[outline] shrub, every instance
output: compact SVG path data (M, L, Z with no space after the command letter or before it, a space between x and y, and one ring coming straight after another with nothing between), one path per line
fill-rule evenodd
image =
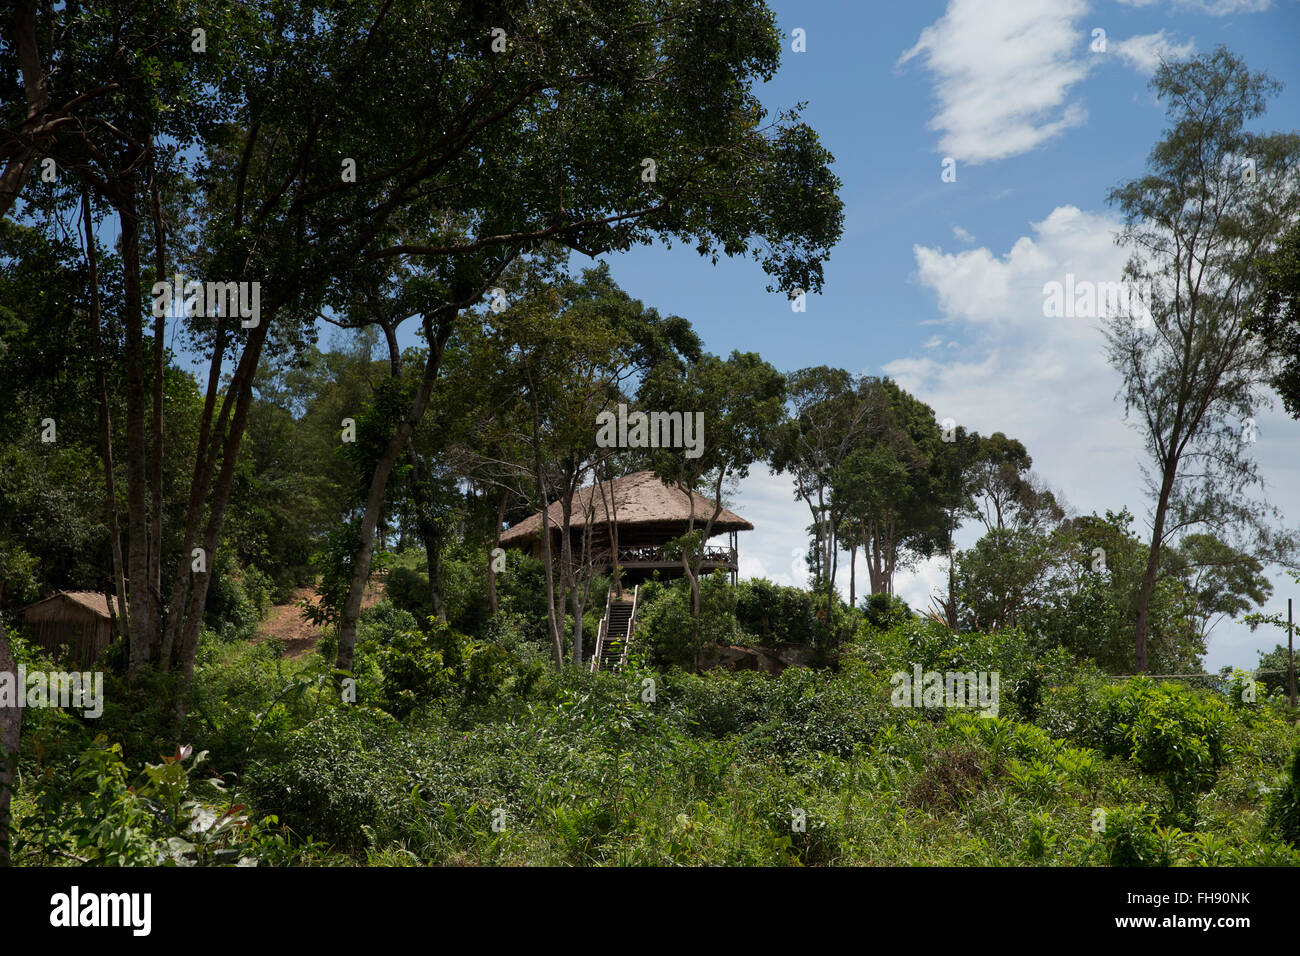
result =
M923 768L913 783L909 793L909 800L918 806L930 809L957 810L967 798L979 791L983 785L985 773L982 755L976 749L969 747L954 747L935 751L928 756Z
M249 640L255 635L257 627L270 605L273 587L272 579L252 565L241 569L226 551L215 559L204 612L204 622L219 639L225 641Z
M1122 685L1106 688L1101 697L1101 744L1106 755L1127 757L1148 773L1160 776L1169 788L1175 811L1187 811L1195 794L1210 787L1227 756L1228 705L1220 698L1188 691L1173 684L1157 685L1148 678L1135 678Z
M362 826L380 834L395 830L410 783L407 769L414 761L415 739L402 732L401 726L392 716L370 707L333 707L303 727L288 734L274 759L257 760L249 768L245 782L259 807L274 814L290 829L321 839L344 851L363 850L367 839Z
M1269 804L1268 819L1270 825L1280 837L1293 847L1300 849L1300 746L1298 746L1292 760L1286 776L1280 788L1273 794Z
M427 576L411 568L403 566L394 566L386 577L384 595L394 608L413 614L418 620L427 617L433 612L429 600Z
M692 613L690 583L683 578L661 587L648 589L648 599L638 611L635 642L644 646L653 662L665 666L676 666L694 669L709 661L719 646L736 643L740 638L735 612L735 594L725 574L719 572L699 580L701 612L698 625Z
M1145 867L1167 867L1177 864L1179 851L1188 843L1187 834L1175 828L1163 828L1158 825L1158 815L1148 809L1144 803L1131 808L1109 810L1105 817L1105 827L1101 839L1105 862L1112 866Z
M910 620L913 616L908 604L900 598L883 592L869 595L862 602L865 624L878 631L884 631Z
M43 774L36 798L36 813L24 819L17 847L20 856L30 856L47 864L72 862L90 866L219 865L247 865L284 844L273 832L274 817L253 821L219 779L197 774L207 755L185 746L135 775L124 760L121 747L100 735L77 759L69 774Z

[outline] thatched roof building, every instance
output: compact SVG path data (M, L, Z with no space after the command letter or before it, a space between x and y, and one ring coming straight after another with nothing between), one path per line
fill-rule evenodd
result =
M682 574L680 559L666 555L664 545L688 531L693 499L695 530L703 530L716 505L711 499L667 485L648 470L578 489L571 505L570 534L575 554L580 552L585 542L596 570L610 570L616 546L619 564L633 581L658 570L663 578ZM703 570L722 568L731 571L734 579L737 568L736 533L754 528L752 524L724 506L713 525L710 538L723 534L729 535L729 547L708 547ZM523 550L538 558L542 557L542 515L540 511L502 532L500 545ZM553 537L553 554L557 554L563 519L563 505L557 501L548 506L548 517Z
M73 658L87 665L98 658L112 641L114 632L109 600L104 594L90 591L60 591L19 611L25 624L33 632L39 644L52 653L59 654L70 653ZM120 613L114 598L112 611Z

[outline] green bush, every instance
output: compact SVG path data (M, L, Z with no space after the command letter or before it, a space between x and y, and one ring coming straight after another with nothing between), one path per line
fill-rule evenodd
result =
M198 774L207 754L186 747L135 774L124 760L121 747L101 735L77 757L68 774L41 774L35 799L36 811L25 817L15 848L19 858L49 865L72 863L83 866L230 865L256 864L260 858L281 858L287 844L273 831L274 817L253 820L219 778Z
M725 573L717 572L699 580L701 613L698 625L693 615L689 582L683 579L643 590L644 600L638 610L635 641L656 665L696 669L709 662L720 646L737 643L741 638L735 615L736 596Z
M1285 842L1300 850L1300 746L1298 746L1292 758L1291 764L1282 784L1272 796L1269 806L1268 819L1270 825Z
M807 591L798 588L778 585L766 579L759 578L740 582L736 589L735 617L741 629L757 638L765 646L787 643L811 645L817 636L816 622L814 615L814 596Z
M258 626L270 606L274 585L270 577L254 567L239 568L233 559L223 552L214 561L204 612L204 623L218 639L225 641L246 641L254 637Z
M386 599L396 608L414 615L416 619L423 619L433 613L429 601L427 576L411 568L399 565L392 568L386 577L384 594Z
M1102 749L1108 756L1121 756L1133 761L1145 772L1160 777L1169 788L1175 812L1188 812L1195 794L1210 787L1227 757L1226 738L1230 721L1230 708L1222 699L1204 692L1192 692L1173 684L1156 684L1148 678L1134 678L1121 685L1106 688L1101 697L1100 737Z
M289 829L325 841L341 851L363 850L367 842L366 831L385 833L397 829L410 784L409 768L416 762L420 744L393 717L372 707L331 707L310 723L286 735L274 756L251 763L246 776L247 787L260 809L276 815Z
M1141 804L1136 807L1106 811L1104 830L1101 835L1105 862L1112 866L1137 867L1168 867L1177 864L1179 853L1186 843L1187 834L1175 828L1161 828L1158 823L1158 815Z
M665 678L660 698L688 714L692 733L719 738L740 734L761 751L784 759L819 752L848 757L857 747L869 744L879 729L891 718L886 684L864 668L849 669L840 676L792 666L775 678L755 672L710 671L697 675L676 672Z
M882 592L866 596L862 602L862 606L865 624L878 631L884 631L910 620L913 615L907 603L898 597Z

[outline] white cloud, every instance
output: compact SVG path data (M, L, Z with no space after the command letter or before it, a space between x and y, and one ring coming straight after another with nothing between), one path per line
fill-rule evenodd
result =
M759 465L751 469L750 475L740 483L734 502L734 510L754 525L754 530L740 533L738 540L740 579L763 577L783 585L806 586L807 572L803 557L807 550L808 536L805 530L812 520L806 504L795 498L793 481L787 476L774 475L765 466Z
M1177 9L1187 9L1215 16L1225 16L1238 13L1251 13L1267 11L1271 6L1272 0L1172 0L1172 6ZM1122 4L1137 7L1145 7L1153 5L1160 0L1117 0Z
M942 318L957 334L952 348L932 349L935 337L925 340L914 354L885 364L882 370L935 409L937 418L950 417L985 434L1000 430L1024 442L1034 460L1034 470L1080 512L1128 509L1137 517L1133 531L1144 536L1148 510L1138 462L1145 460L1139 435L1124 422L1122 406L1114 399L1121 380L1105 359L1101 331L1096 320L1049 318L1043 316L1043 285L1072 273L1079 279L1110 282L1119 278L1127 253L1111 240L1120 223L1112 216L1061 205L1003 251L982 247L951 253L923 246L914 247L918 280L935 294ZM758 466L740 486L732 506L756 528L739 536L741 578L764 576L782 584L806 585L808 507L794 497L792 481ZM1300 500L1300 425L1278 409L1256 415L1260 433L1254 449L1268 483L1268 499L1281 503ZM1251 631L1239 624L1224 621L1211 637L1205 666L1212 671L1225 664L1254 666L1257 648L1272 648L1278 635ZM946 587L946 558L938 557L896 575L895 592L921 611ZM979 532L969 525L958 536L958 547L970 547ZM841 557L838 589L847 598L848 559ZM870 591L864 570L859 567L858 597ZM1276 595L1268 609L1280 606Z
M899 58L900 65L924 53L925 64L936 77L935 92L939 107L929 126L940 133L939 151L962 162L976 164L1022 154L1086 120L1086 112L1079 103L1067 101L1070 88L1087 76L1087 63L1075 53L1084 47L1075 21L1087 11L1085 0L951 0L943 16L922 31L916 44Z
M967 244L972 244L975 240L975 236L959 225L953 226L953 233L956 238Z
M1225 16L1238 13L1251 13L1267 11L1271 6L1271 0L1175 0L1175 6L1197 10L1215 16Z
M1158 33L1138 35L1116 42L1112 46L1113 50L1125 64L1147 75L1153 75L1161 60L1174 61L1188 58L1195 50L1195 43L1192 39L1182 44L1175 44L1168 37L1162 28Z
M931 349L936 348L943 344L943 337L936 335L927 340L921 347L928 350Z
M1000 255L985 247L954 253L915 245L918 280L934 292L944 318L971 331L968 342L955 351L902 358L886 364L883 369L934 409L938 418L949 417L984 434L1000 430L1023 441L1035 460L1036 469L1063 487L1068 500L1086 511L1135 501L1136 459L1141 450L1139 437L1124 424L1114 398L1121 381L1105 360L1102 332L1097 320L1043 316L1043 285L1051 281L1064 282L1070 272L1080 281L1119 281L1128 254L1112 242L1120 223L1114 218L1061 205Z
M1117 281L1127 254L1111 240L1119 224L1114 217L1059 206L1001 255L984 247L951 254L921 246L914 247L919 280L933 291L946 321L970 333L959 351L910 356L885 364L884 371L935 409L936 414L985 433L998 430L1023 441L1034 459L1034 469L1082 513L1127 507L1137 518L1133 531L1144 536L1148 510L1138 462L1146 460L1139 435L1123 421L1122 406L1114 399L1121 380L1105 359L1101 331L1097 320L1044 318L1042 308L1044 282L1063 281L1066 272L1090 281ZM1276 410L1258 415L1259 439L1254 450L1268 483L1268 499L1281 502L1300 499L1300 462L1293 451L1300 442L1300 424ZM1272 647L1276 635L1252 634L1241 624L1225 622L1212 635L1206 660L1209 670L1227 663L1254 665L1256 647ZM929 592L944 564L933 562L896 581L896 590L914 603Z

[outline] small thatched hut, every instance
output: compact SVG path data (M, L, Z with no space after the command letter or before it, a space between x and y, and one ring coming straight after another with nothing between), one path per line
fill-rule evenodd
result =
M648 470L578 489L571 505L570 539L574 555L583 555L585 543L594 570L601 574L612 570L616 544L618 566L623 569L623 579L629 583L646 579L657 570L665 580L684 574L680 558L670 556L664 549L668 542L688 532L693 500L695 528L702 531L716 505L711 499L667 485ZM730 570L734 582L738 568L737 532L754 529L752 524L724 506L713 525L710 536L728 535L727 547L707 546L702 570L706 573L719 569ZM502 532L501 546L522 550L537 558L542 558L542 515L540 511ZM563 517L562 503L556 501L548 507L548 520L551 528L553 556L558 557Z
M35 635L39 645L56 654L69 654L83 664L93 663L112 642L114 632L108 599L104 594L87 591L60 591L47 598L29 606L20 612L23 622ZM115 598L113 602L114 612L118 610Z

